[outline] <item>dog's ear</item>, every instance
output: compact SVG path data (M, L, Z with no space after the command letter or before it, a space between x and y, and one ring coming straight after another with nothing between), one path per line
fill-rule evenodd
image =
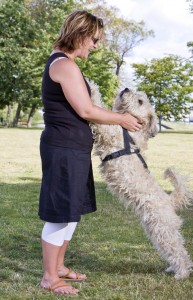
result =
M128 93L132 91L128 88L125 88L125 89L121 91L120 96L120 97L122 101L122 97L124 93Z
M152 113L149 114L148 119L149 123L148 121L148 129L149 137L156 137L154 136L158 133L157 122L157 116L155 112L153 110Z

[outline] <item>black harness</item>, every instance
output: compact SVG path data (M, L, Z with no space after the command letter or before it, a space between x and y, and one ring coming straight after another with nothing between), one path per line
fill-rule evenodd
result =
M133 140L126 129L123 128L124 147L125 148L118 151L112 153L108 155L103 159L101 160L104 162L117 158L121 156L126 155L136 154L141 161L144 167L144 168L148 169L148 167L143 157L140 153L140 150L138 149L131 149L131 148L130 144L135 145L134 141Z

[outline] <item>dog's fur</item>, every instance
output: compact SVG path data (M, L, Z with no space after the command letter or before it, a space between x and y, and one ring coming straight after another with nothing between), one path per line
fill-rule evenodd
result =
M181 176L172 168L168 168L165 172L165 178L169 178L174 187L174 191L169 195L162 189L153 176L143 165L139 158L135 153L130 155L124 155L112 160L101 162L100 169L102 174L106 181L108 188L123 202L126 207L131 205L134 210L140 218L143 227L146 233L161 256L169 263L169 267L165 270L168 272L175 272L175 279L182 279L188 277L192 269L193 264L188 253L184 246L184 240L180 232L182 224L182 219L176 214L176 210L190 204L193 198L193 194L186 185L186 178ZM145 93L141 92L135 93L125 88L117 97L113 107L113 111L123 113L128 112L140 119L143 124L143 128L139 131L135 132L129 132L136 145L132 147L140 149L140 153L144 156L143 152L147 147L147 141L157 133L157 117ZM104 125L91 123L90 125L95 139L95 152L102 160L109 154L124 148L123 135L121 126L117 125ZM92 94L91 97L93 102L98 106L105 107L101 100L101 97L98 88L94 83L90 82Z

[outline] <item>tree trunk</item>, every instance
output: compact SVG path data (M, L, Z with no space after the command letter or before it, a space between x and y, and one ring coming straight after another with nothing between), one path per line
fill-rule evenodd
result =
M16 112L13 123L13 127L17 127L18 126L18 122L20 117L21 109L22 107L20 103L18 103L17 111Z
M124 62L124 54L122 54L122 58L116 61L116 69L115 73L119 78L121 68Z
M159 132L163 131L162 130L161 126L162 128L162 126L161 122L162 118L163 117L159 116Z
M10 123L11 113L11 105L8 105L7 109L7 113L5 122L4 126L5 128L10 127Z
M119 64L117 64L116 69L116 70L115 74L119 77L121 65Z
M34 106L33 104L29 114L27 126L29 128L33 125L31 125L33 118L33 117L36 111L36 106L34 103Z

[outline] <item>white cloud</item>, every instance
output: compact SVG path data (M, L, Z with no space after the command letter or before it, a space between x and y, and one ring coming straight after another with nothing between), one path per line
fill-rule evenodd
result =
M186 45L188 41L193 41L193 36L192 32L193 24L193 14L190 14L188 6L190 5L184 0L126 0L107 0L107 4L117 6L126 17L137 21L144 20L148 29L153 29L155 33L155 38L149 38L134 50L129 60L140 61L153 58L159 58L169 54L174 54L189 57L190 54Z

